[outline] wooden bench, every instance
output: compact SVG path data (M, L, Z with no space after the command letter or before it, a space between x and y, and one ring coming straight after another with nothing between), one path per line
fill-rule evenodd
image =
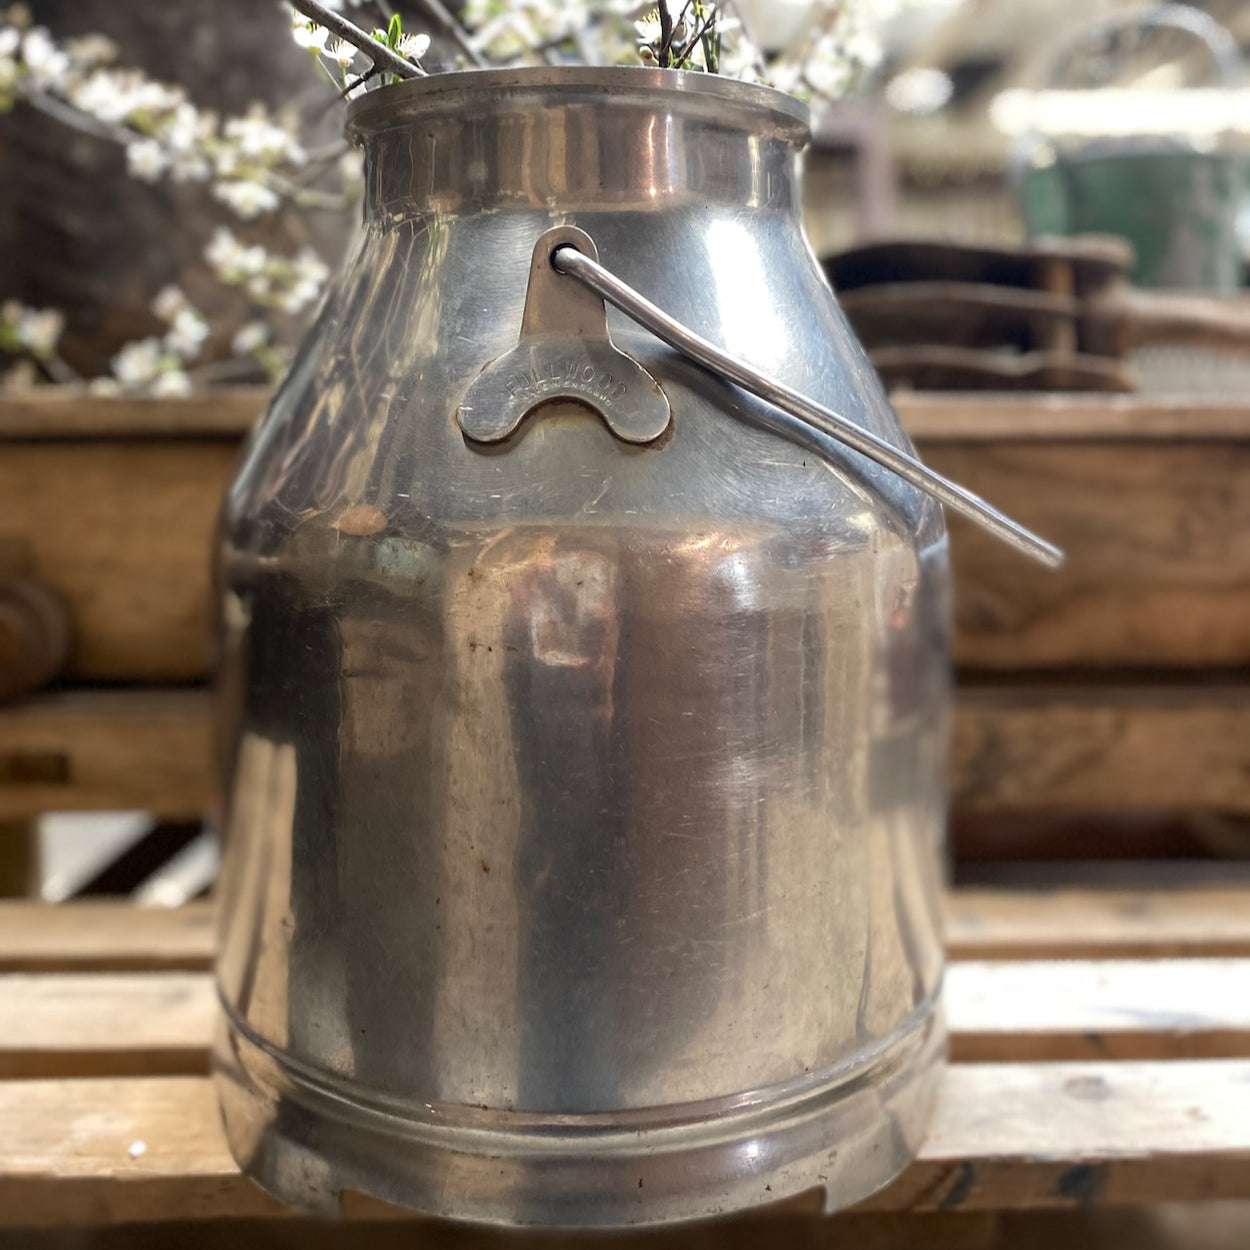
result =
M932 1130L915 1164L859 1212L966 1212L1250 1197L1250 887L1156 891L955 891L949 899L947 1007L953 1056ZM288 1213L239 1174L225 1147L207 1067L207 1046L216 1005L211 982L212 918L208 904L163 911L116 903L38 904L13 901L0 910L0 1225L60 1226L275 1216ZM363 1217L396 1213L359 1195L347 1195L346 1213Z

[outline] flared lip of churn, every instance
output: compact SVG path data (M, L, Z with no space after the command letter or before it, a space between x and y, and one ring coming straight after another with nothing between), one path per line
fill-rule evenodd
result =
M563 66L451 71L378 88L351 102L346 113L346 132L354 141L435 113L490 110L521 104L545 105L626 103L658 110L679 105L684 112L700 112L728 127L762 132L803 145L810 137L810 111L805 103L773 88L707 73L624 66L594 67L571 65Z

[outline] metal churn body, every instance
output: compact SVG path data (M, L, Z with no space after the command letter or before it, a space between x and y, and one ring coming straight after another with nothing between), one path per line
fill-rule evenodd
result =
M560 270L552 248L569 239L696 332L906 452L907 442L801 234L796 181L806 110L778 92L704 75L560 68L447 75L379 90L353 104L348 128L367 151L365 235L249 448L225 508L218 553L223 662L219 701L227 857L218 977L226 1013L215 1056L229 1142L246 1171L284 1199L327 1207L349 1189L456 1218L527 1224L620 1225L711 1215L822 1187L832 1208L879 1188L911 1158L925 1126L943 1053L938 895L947 711L947 544L939 505L889 471L669 349Z

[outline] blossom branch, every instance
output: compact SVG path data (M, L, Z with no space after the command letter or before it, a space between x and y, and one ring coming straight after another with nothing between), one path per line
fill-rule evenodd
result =
M426 71L403 56L378 41L351 21L315 0L290 0L292 6L311 20L322 26L358 49L380 69L405 79L427 76Z
M474 65L479 68L491 68L492 63L474 46L466 30L447 8L438 0L418 0L413 6L421 12L452 41L463 55Z

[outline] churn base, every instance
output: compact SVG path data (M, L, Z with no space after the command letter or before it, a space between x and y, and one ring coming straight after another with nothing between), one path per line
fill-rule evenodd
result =
M216 1079L229 1146L242 1169L264 1189L291 1205L339 1214L344 1191L360 1193L428 1215L486 1224L582 1228L640 1226L719 1216L767 1204L807 1191L824 1190L826 1211L845 1208L885 1185L912 1160L926 1131L942 1071L947 1038L940 1009L933 1003L902 1030L853 1064L777 1087L708 1103L595 1115L551 1115L407 1102L297 1064L223 1019L215 1048Z
M215 1050L216 1081L231 1151L249 1176L286 1203L329 1213L340 1211L342 1192L353 1191L431 1215L477 1223L575 1228L614 1228L708 1218L771 1203L808 1190L825 1190L825 1210L840 1210L873 1193L909 1164L924 1137L943 1067L946 1038L940 1011L932 1006L875 1053L833 1074L708 1104L603 1115L533 1115L483 1109L404 1103L341 1079L296 1066L222 1021Z

